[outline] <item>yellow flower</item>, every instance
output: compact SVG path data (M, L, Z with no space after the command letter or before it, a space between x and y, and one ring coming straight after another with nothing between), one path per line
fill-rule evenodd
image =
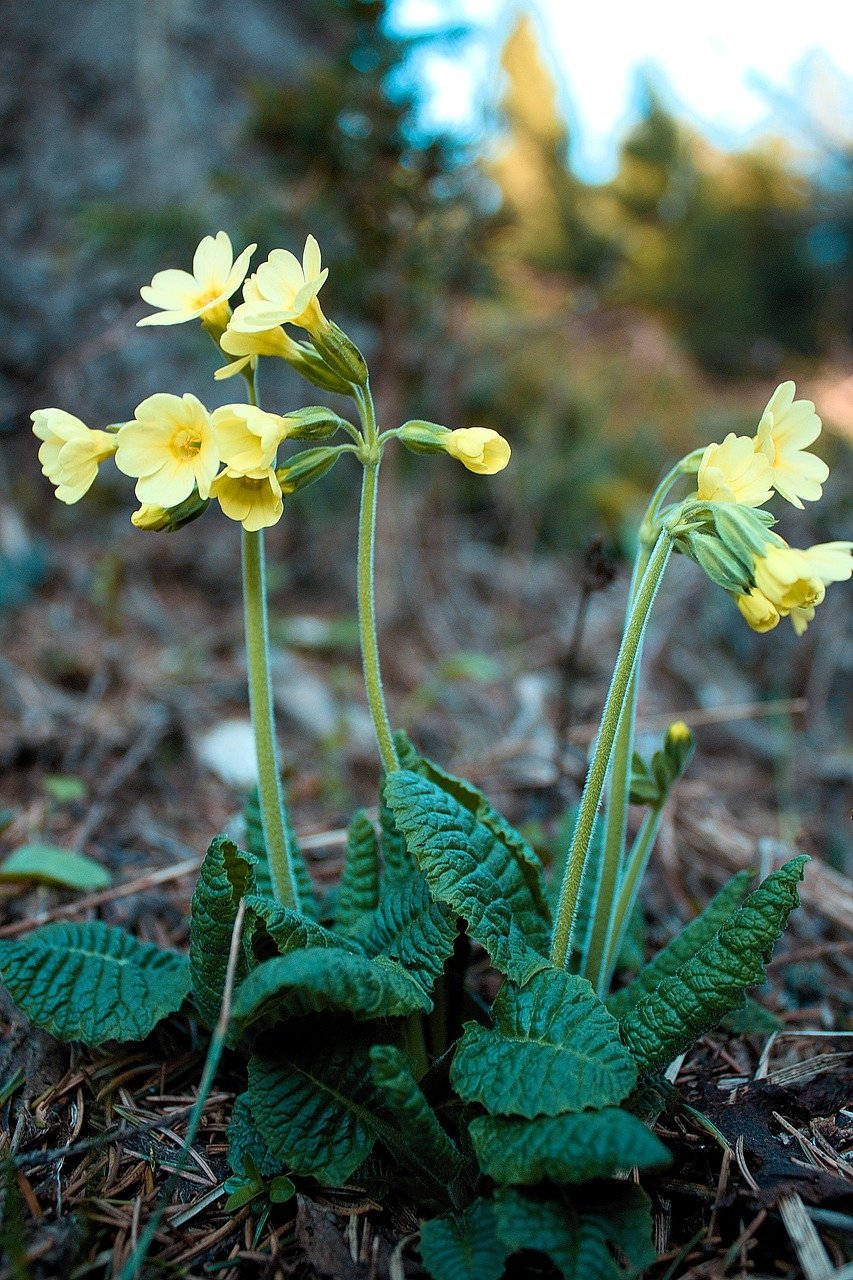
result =
M248 333L235 330L230 323L220 340L220 346L223 351L239 358L214 372L215 380L223 380L241 372L249 363L255 369L259 356L272 356L286 359L301 354L297 343L279 326L257 332ZM244 282L243 296L245 303L267 305L257 289L256 276L252 275Z
M244 472L229 468L219 474L211 485L211 495L217 499L225 515L231 519L240 522L247 531L255 531L275 524L281 517L283 510L282 490L274 469L267 467Z
M822 425L812 401L794 400L795 386L794 381L786 381L779 386L770 398L759 424L755 440L755 450L767 458L773 470L772 482L777 492L794 506L803 509L802 499L813 501L821 498L822 484L829 476L829 468L823 460L808 452L806 447L815 441L820 433Z
M134 420L119 429L116 465L124 474L138 478L136 494L141 503L173 507L184 501L196 487L202 500L210 497L210 487L219 465L219 452L213 427L208 412L195 396L186 393L183 397L159 392L147 398L136 408Z
M215 410L211 417L221 459L230 469L247 472L268 468L273 465L278 448L288 433L288 423L286 419L248 404L230 404Z
M737 607L751 628L756 631L762 633L769 631L778 625L781 615L777 609L757 588L753 587L748 594L742 594L736 597Z
M309 235L306 241L301 265L293 253L280 249L273 250L267 261L260 266L255 274L253 291L257 296L246 300L235 311L229 326L232 332L254 333L265 332L283 323L292 323L309 330L327 325L316 296L328 276L328 269L321 269L321 254L316 238Z
M209 325L225 327L229 313L228 300L240 286L245 278L251 256L257 246L249 245L235 261L231 241L226 232L220 230L215 237L205 236L195 251L192 273L176 269L168 269L155 274L150 285L141 287L141 297L152 306L159 308L159 312L138 320L138 326L173 325L199 318Z
M832 583L849 580L853 571L853 542L838 541L814 546L802 552L806 558L812 572L820 581L824 587ZM814 617L815 605L791 608L790 620L797 635L802 635Z
M678 721L670 724L666 733L666 739L674 744L678 744L691 741L693 736L691 731L684 721Z
M42 441L38 454L44 475L56 486L56 497L68 505L80 500L90 488L97 475L99 464L116 453L117 439L115 434L88 428L81 420L61 409L49 408L32 412L33 433Z
M170 519L170 512L165 508L156 504L142 504L139 509L131 514L131 523L137 528L147 531L161 531L169 527Z
M477 474L488 475L498 473L506 467L510 459L511 451L509 443L495 431L487 428L461 428L449 432L447 436L441 438L441 443L449 455L462 462L467 469Z
M825 593L824 584L814 572L807 552L787 546L768 545L766 553L755 560L754 579L756 588L780 613L786 614L795 608L810 608L820 603Z
M757 453L752 438L729 433L721 444L712 443L705 449L698 471L698 500L713 502L735 502L754 507L760 506L772 496L773 471L769 462L763 453Z

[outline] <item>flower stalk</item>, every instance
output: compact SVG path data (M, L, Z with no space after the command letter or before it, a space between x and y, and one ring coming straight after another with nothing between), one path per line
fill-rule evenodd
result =
M382 762L387 773L400 768L384 697L378 646L375 601L375 540L378 482L381 448L378 440L374 405L369 386L355 396L365 434L358 539L358 615L365 686Z
M648 565L639 585L623 637L604 707L599 733L583 792L567 861L552 938L551 959L556 966L565 967L569 957L580 889L592 833L619 724L648 617L672 549L672 538L666 530L662 529L651 552Z

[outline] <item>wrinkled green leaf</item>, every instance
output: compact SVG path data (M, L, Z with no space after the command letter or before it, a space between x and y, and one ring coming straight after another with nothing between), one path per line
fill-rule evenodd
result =
M327 947L339 949L355 954L362 954L362 948L342 935L334 933L310 918L268 898L250 894L246 899L246 913L244 931L245 949L252 965L306 947Z
M443 1129L416 1081L406 1058L400 1050L390 1045L375 1045L370 1050L371 1072L374 1085L385 1102L391 1121L428 1181L437 1182L440 1188L453 1194L462 1171L462 1158L457 1148Z
M232 935L240 899L253 891L256 860L252 855L243 852L226 836L217 836L211 843L201 868L191 903L189 961L194 999L199 1013L209 1026L214 1026L220 1011ZM246 971L245 960L241 954L236 973L237 982L241 980Z
M269 1178L281 1173L283 1163L271 1153L259 1130L251 1108L251 1102L248 1092L243 1092L236 1097L227 1130L228 1165L236 1175L247 1173L247 1160L251 1162L262 1178Z
M618 1182L591 1193L578 1192L558 1199L510 1188L499 1188L494 1198L498 1235L512 1251L532 1249L546 1254L560 1270L565 1280L624 1280L655 1260L656 1252L652 1242L652 1221L648 1199L640 1188L630 1183ZM616 1252L626 1260L625 1266L617 1260Z
M35 881L80 891L93 891L107 887L112 881L110 873L101 865L85 855L72 851L39 844L22 846L7 856L0 865L0 882Z
M273 898L273 889L264 837L262 819L257 788L253 788L249 793L244 804L244 816L247 848L258 861L255 873L256 888L258 893ZM293 870L300 911L314 920L319 918L319 905L307 865L299 847L299 843L288 812L285 808L284 821L287 829L292 857Z
M382 957L372 959L350 953L340 948L305 947L265 961L252 971L235 991L232 1008L232 1020L235 1025L245 1027L260 1020L325 1011L348 1012L358 1019L405 1016L415 1012L428 1012L432 1007L431 1000L417 981L401 967Z
M727 1013L743 1006L746 989L764 981L764 966L793 909L799 904L796 884L803 878L805 856L793 859L769 876L724 924L714 938L701 947L675 974L666 978L634 1006L620 1023L622 1038L633 1055L640 1074L658 1070L693 1043L697 1037L714 1028Z
M431 894L467 921L471 935L486 948L496 968L521 982L547 965L548 930L532 895L525 872L516 854L473 814L438 785L410 771L400 769L386 780L386 798L396 820L428 881Z
M475 1023L467 1023L450 1071L452 1085L464 1100L483 1104L491 1113L522 1116L555 1115L616 1104L629 1094L636 1082L636 1067L619 1039L619 1027L585 979L554 967L538 973L522 987L506 982L491 1007L495 1025L490 1029Z
M469 1128L482 1171L499 1183L528 1185L550 1180L556 1183L575 1184L629 1170L634 1167L644 1169L665 1167L670 1161L667 1150L656 1136L633 1115L614 1106L599 1111L568 1114L531 1120L509 1117L482 1116L473 1120Z
M81 923L54 923L21 939L0 941L0 972L14 1002L33 1024L64 1040L78 1040L96 1046L108 1040L129 1041L144 1039L161 1019L178 1009L190 990L188 958L140 941L124 931L97 921Z
M416 975L419 981L428 989L443 970L445 960L452 954L456 932L453 914L445 904L433 900L425 879L421 873L415 872L406 881L387 890L362 941L369 955L385 955Z
M394 817L386 801L386 790L388 775L383 775L380 785L379 817L381 838L382 868L381 894L399 888L412 876L419 873L414 859L408 849L405 838L395 823Z
M447 1214L423 1223L421 1230L420 1248L423 1265L434 1280L501 1280L508 1248L498 1239L494 1207L489 1201L477 1199L464 1212Z
M404 733L400 731L394 736L402 767L419 774L443 790L471 813L501 841L517 863L535 907L546 926L550 924L551 912L541 861L531 846L491 804L483 793L471 783L444 770L432 760L419 755Z
M732 877L715 896L702 913L677 934L651 961L642 968L633 982L607 999L607 1007L618 1017L622 1017L661 982L674 974L703 946L711 940L742 903L754 874L746 869Z
M255 1056L249 1062L249 1093L252 1112L272 1155L292 1171L340 1187L367 1158L384 1129L376 1113L383 1105L371 1078L367 1047L352 1035L329 1030L325 1035L288 1046L287 1058L277 1052L273 1057Z
M339 887L336 910L336 924L343 931L349 933L354 932L376 907L379 900L379 847L375 831L364 810L358 810L350 821L344 867Z

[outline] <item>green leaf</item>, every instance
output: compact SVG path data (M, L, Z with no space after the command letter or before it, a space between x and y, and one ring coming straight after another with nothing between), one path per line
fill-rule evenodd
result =
M453 1199L458 1194L463 1165L461 1154L442 1127L420 1088L403 1053L392 1045L375 1045L370 1050L371 1072L374 1085L384 1100L389 1119L399 1133L404 1147L410 1154L408 1161L426 1182L437 1183L443 1199L448 1192Z
M373 959L353 954L340 948L306 947L265 961L252 971L235 991L232 1008L232 1022L244 1027L263 1019L268 1020L323 1011L349 1012L358 1020L404 1016L416 1012L430 1012L433 1003L418 982L401 967L381 957Z
M375 831L364 810L358 810L353 816L349 825L344 867L339 888L336 913L336 924L343 931L349 933L357 931L358 927L377 906L379 899L379 847Z
M697 1037L714 1028L727 1013L743 1006L746 989L764 981L764 966L793 909L799 904L796 884L802 879L806 856L793 859L768 877L720 929L715 938L700 948L677 973L664 979L652 992L641 999L621 1022L622 1039L633 1054L639 1073L653 1072L669 1063L679 1052L689 1047Z
M251 1162L262 1178L270 1178L282 1171L282 1162L271 1153L259 1130L251 1109L251 1102L248 1092L243 1092L236 1097L227 1130L228 1151L227 1156L229 1166L235 1175L244 1175L250 1171L246 1161Z
M274 1057L256 1056L249 1060L249 1093L252 1112L271 1153L288 1169L338 1187L366 1160L383 1128L375 1113L382 1103L370 1076L370 1062L366 1046L353 1036L330 1030L322 1036L304 1040L295 1048L289 1047L286 1058L277 1052Z
M424 1222L421 1229L420 1248L423 1265L434 1280L501 1280L507 1251L497 1235L495 1211L491 1202L478 1198L461 1213L452 1213Z
M485 1174L502 1184L533 1184L548 1180L562 1184L579 1183L636 1168L644 1169L665 1167L670 1161L669 1154L658 1138L635 1116L616 1107L609 1107L599 1111L562 1115L531 1120L509 1117L480 1116L471 1122L470 1131L478 1159Z
M413 858L407 847L405 838L395 823L394 817L386 801L386 790L388 775L383 775L380 785L380 794L379 817L381 837L381 847L383 870L381 886L381 893L400 887L412 876L417 874L417 867Z
M263 831L263 825L257 788L253 788L249 793L244 804L244 819L246 827L246 840L248 849L259 862L254 873L257 892L273 898L273 889ZM284 817L293 859L293 869L300 911L313 919L319 919L319 906L311 877L300 849L297 837L291 822L289 812L285 808Z
M644 997L665 979L673 975L703 946L711 940L742 903L753 877L752 871L744 870L732 877L715 896L702 913L677 934L649 963L642 968L634 981L608 998L607 1007L620 1019Z
M86 799L87 790L84 782L81 778L71 775L49 775L42 778L42 786L44 790L56 803L61 804L72 803Z
M457 930L452 912L443 904L432 899L425 877L416 871L408 880L387 890L363 939L368 954L386 956L414 973L425 988L430 989L434 980L442 973L445 961L452 953Z
M548 929L529 887L526 871L516 855L494 832L442 788L409 770L399 770L387 778L386 797L396 820L428 881L431 894L467 921L471 935L486 948L496 968L521 982L547 965Z
M509 1250L516 1251L534 1249L547 1255L560 1270L565 1280L625 1280L654 1261L657 1253L652 1242L652 1221L648 1199L641 1189L632 1183L608 1183L605 1189L556 1199L510 1188L499 1188L494 1199L498 1234ZM616 1252L626 1260L626 1266L617 1261Z
M342 935L334 933L311 918L261 895L249 895L246 899L246 914L244 932L245 950L251 965L306 947L327 947L345 950L354 954L362 954L362 948Z
M491 1113L531 1117L576 1112L616 1104L629 1094L636 1082L636 1068L619 1039L617 1021L609 1014L586 979L552 967L537 974L522 987L505 982L492 1006L494 1028L467 1023L451 1068L451 1084L465 1101L481 1103Z
M140 941L121 929L94 921L83 923L55 923L38 930L22 939L0 941L0 972L12 998L32 1024L64 1040L78 1040L96 1046L108 1040L129 1041L144 1039L161 1019L180 1008L191 987L187 957Z
M201 868L191 903L189 961L194 999L200 1015L210 1027L214 1026L220 1012L232 935L240 899L253 891L256 860L252 855L243 852L226 836L217 836L211 843ZM246 972L245 958L240 956L235 977L239 982Z
M471 813L501 841L516 861L538 913L547 927L551 921L551 910L541 860L530 845L489 802L485 795L469 782L444 770L434 762L418 754L403 732L399 731L394 735L402 766L422 776L443 790Z
M90 858L77 852L38 844L22 846L7 856L0 865L0 882L35 881L81 891L92 891L104 888L111 884L112 878L105 868Z

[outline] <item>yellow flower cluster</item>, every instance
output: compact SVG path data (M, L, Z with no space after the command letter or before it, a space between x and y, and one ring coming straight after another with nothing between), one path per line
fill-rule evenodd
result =
M776 493L801 510L804 500L819 500L829 471L825 462L808 451L821 432L821 422L811 401L795 399L795 383L788 380L775 389L761 417L755 437L728 435L721 444L713 443L706 447L698 468L696 497L700 502L741 504L750 507L761 507ZM748 592L735 596L738 608L752 629L765 633L777 625L781 617L789 616L798 635L803 633L825 595L826 585L851 578L853 543L840 542L822 544L806 549L792 548L775 535L767 540L763 553L753 555L752 584Z
M216 499L226 515L253 531L277 523L283 511L282 483L275 471L278 449L298 423L297 416L284 417L248 404L228 404L211 412L192 394L157 393L138 405L131 421L109 431L94 430L61 409L37 410L32 416L34 432L42 442L38 456L61 501L74 504L90 489L102 461L114 455L117 469L136 480L136 494L141 506L131 519L138 528L176 527L171 517L180 504ZM172 325L199 320L226 356L235 357L214 374L218 380L255 367L260 356L282 357L326 389L353 390L335 367L334 352L350 341L324 317L317 297L328 276L315 237L307 237L301 262L291 253L279 248L247 279L253 244L236 256L228 234L203 237L195 252L191 272L175 269L160 270L140 294L156 311L138 321L139 326ZM496 432L481 427L442 432L440 447L473 472L490 476L508 464L511 447ZM284 330L285 323L305 329L323 351L294 340ZM243 300L232 313L230 301L242 284ZM362 367L364 360L349 343Z

